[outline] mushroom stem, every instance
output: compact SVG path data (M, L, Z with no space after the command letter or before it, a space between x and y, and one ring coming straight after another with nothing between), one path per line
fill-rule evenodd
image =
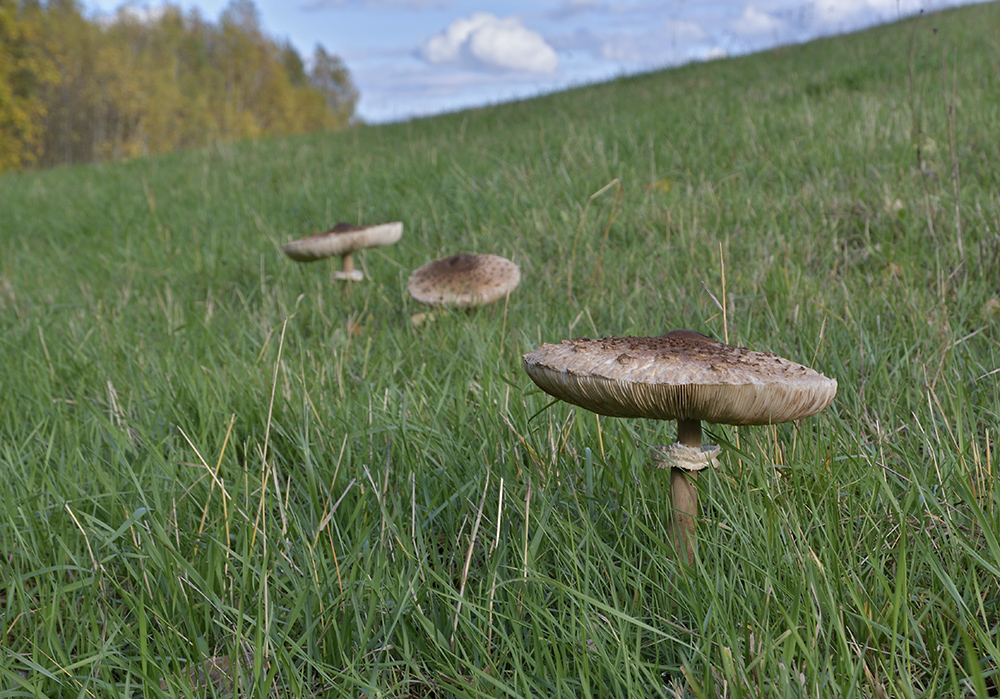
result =
M679 419L677 427L677 438L678 442L685 446L696 448L700 448L702 444L702 432L700 420L689 420Z
M333 270L333 279L339 281L362 281L364 277L362 272L354 267L353 257L351 251L341 255L341 270ZM345 294L349 293L349 285L345 289Z
M670 470L670 483L673 512L672 516L670 541L678 552L683 552L689 565L694 565L694 547L697 509L697 494L695 483L697 472L689 472L673 466Z
M673 514L672 515L672 530L670 539L678 551L683 551L689 564L694 565L694 547L697 513L697 492L695 484L697 477L697 471L687 471L676 466L671 468L670 484ZM700 421L679 419L677 429L677 437L680 444L694 448L701 448L702 431Z

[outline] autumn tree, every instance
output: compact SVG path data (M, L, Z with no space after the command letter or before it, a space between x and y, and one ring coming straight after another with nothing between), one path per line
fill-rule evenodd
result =
M341 128L350 122L358 95L345 66L319 46L308 73L300 55L287 41L279 44L261 29L259 13L252 0L231 0L214 25L194 10L186 14L174 4L142 9L127 4L112 15L88 19L77 0L0 0L0 169L120 158L200 146L217 141Z
M330 54L320 45L316 45L313 56L313 63L309 77L310 84L324 96L328 108L341 125L346 124L351 118L354 112L359 95L352 81L348 70L339 57Z
M41 10L37 3L19 2L12 0L0 0L0 170L25 167L33 164L41 153L44 130L42 122L45 112L45 104L41 93L43 86L57 79L55 71L45 56L42 43Z
M95 119L96 102L99 98L96 63L100 37L99 28L84 17L80 5L73 0L60 0L50 3L44 8L43 28L48 40L45 46L46 55L55 67L58 78L44 89L45 112L42 165L90 161L94 158L92 125Z

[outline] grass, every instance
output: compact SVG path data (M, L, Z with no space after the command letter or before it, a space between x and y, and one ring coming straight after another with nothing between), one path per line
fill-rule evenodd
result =
M958 697L997 693L1000 499L996 485L1000 338L1000 111L1000 5L993 2L771 52L642 75L522 102L331 135L220 145L201 152L0 177L0 696L191 696L190 680L229 662L241 696ZM839 396L823 414L798 424L710 431L724 447L722 468L699 479L702 515L695 566L675 561L663 536L670 513L663 476L647 467L650 446L671 441L672 425L601 418L541 395L522 371L520 354L568 336L656 335L681 326L789 357L839 379ZM405 286L409 272L431 258L462 251L493 252L518 262L524 281L508 301L474 312L445 312L417 328ZM281 255L281 243L340 221L406 223L400 243L357 256L368 280L344 295L325 264L295 265ZM224 679L193 693L227 694Z

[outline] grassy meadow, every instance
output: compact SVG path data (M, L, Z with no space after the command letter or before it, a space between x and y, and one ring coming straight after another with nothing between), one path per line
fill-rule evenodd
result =
M219 664L237 676L235 694L250 697L966 697L998 692L1000 596L1000 490L997 486L1000 395L1000 3L990 3L768 52L641 75L516 103L326 135L223 144L198 152L0 177L0 697L223 696L232 688L204 679ZM648 467L650 448L673 440L674 424L598 417L538 392L522 369L521 354L561 338L660 334L679 327L787 357L839 380L839 395L826 411L801 423L764 427L707 426L708 437L724 446L721 467L698 480L702 508L695 566L677 561L664 537L670 514L666 475ZM460 252L493 252L519 263L524 280L508 300L476 311L441 311L419 326L405 285L410 272L430 259ZM282 243L333 225L400 220L406 228L397 245L355 255L368 280L344 292L327 263L295 264L282 255Z

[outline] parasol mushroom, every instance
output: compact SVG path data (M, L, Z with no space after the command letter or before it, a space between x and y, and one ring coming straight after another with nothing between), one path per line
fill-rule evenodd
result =
M820 412L836 397L837 380L773 354L728 345L692 331L678 330L659 337L645 338L637 337L565 340L558 344L547 344L523 356L525 371L540 388L552 396L606 416L677 420L677 444L654 447L654 465L671 468L671 489L673 510L672 539L691 564L697 511L697 494L694 484L698 470L717 465L718 445L702 444L701 422L735 425L766 425L798 420Z
M345 223L339 223L326 232L289 242L283 248L288 257L299 262L310 262L335 256L341 256L341 271L334 271L334 279L350 281L363 281L362 271L354 269L352 253L362 249L389 245L398 241L402 234L403 226L401 222L365 226L355 226Z
M407 289L411 296L420 303L428 305L451 305L461 307L470 307L488 304L506 296L517 287L520 281L520 269L516 264L505 258L490 254L460 254L434 260L423 265L413 272L408 280Z

